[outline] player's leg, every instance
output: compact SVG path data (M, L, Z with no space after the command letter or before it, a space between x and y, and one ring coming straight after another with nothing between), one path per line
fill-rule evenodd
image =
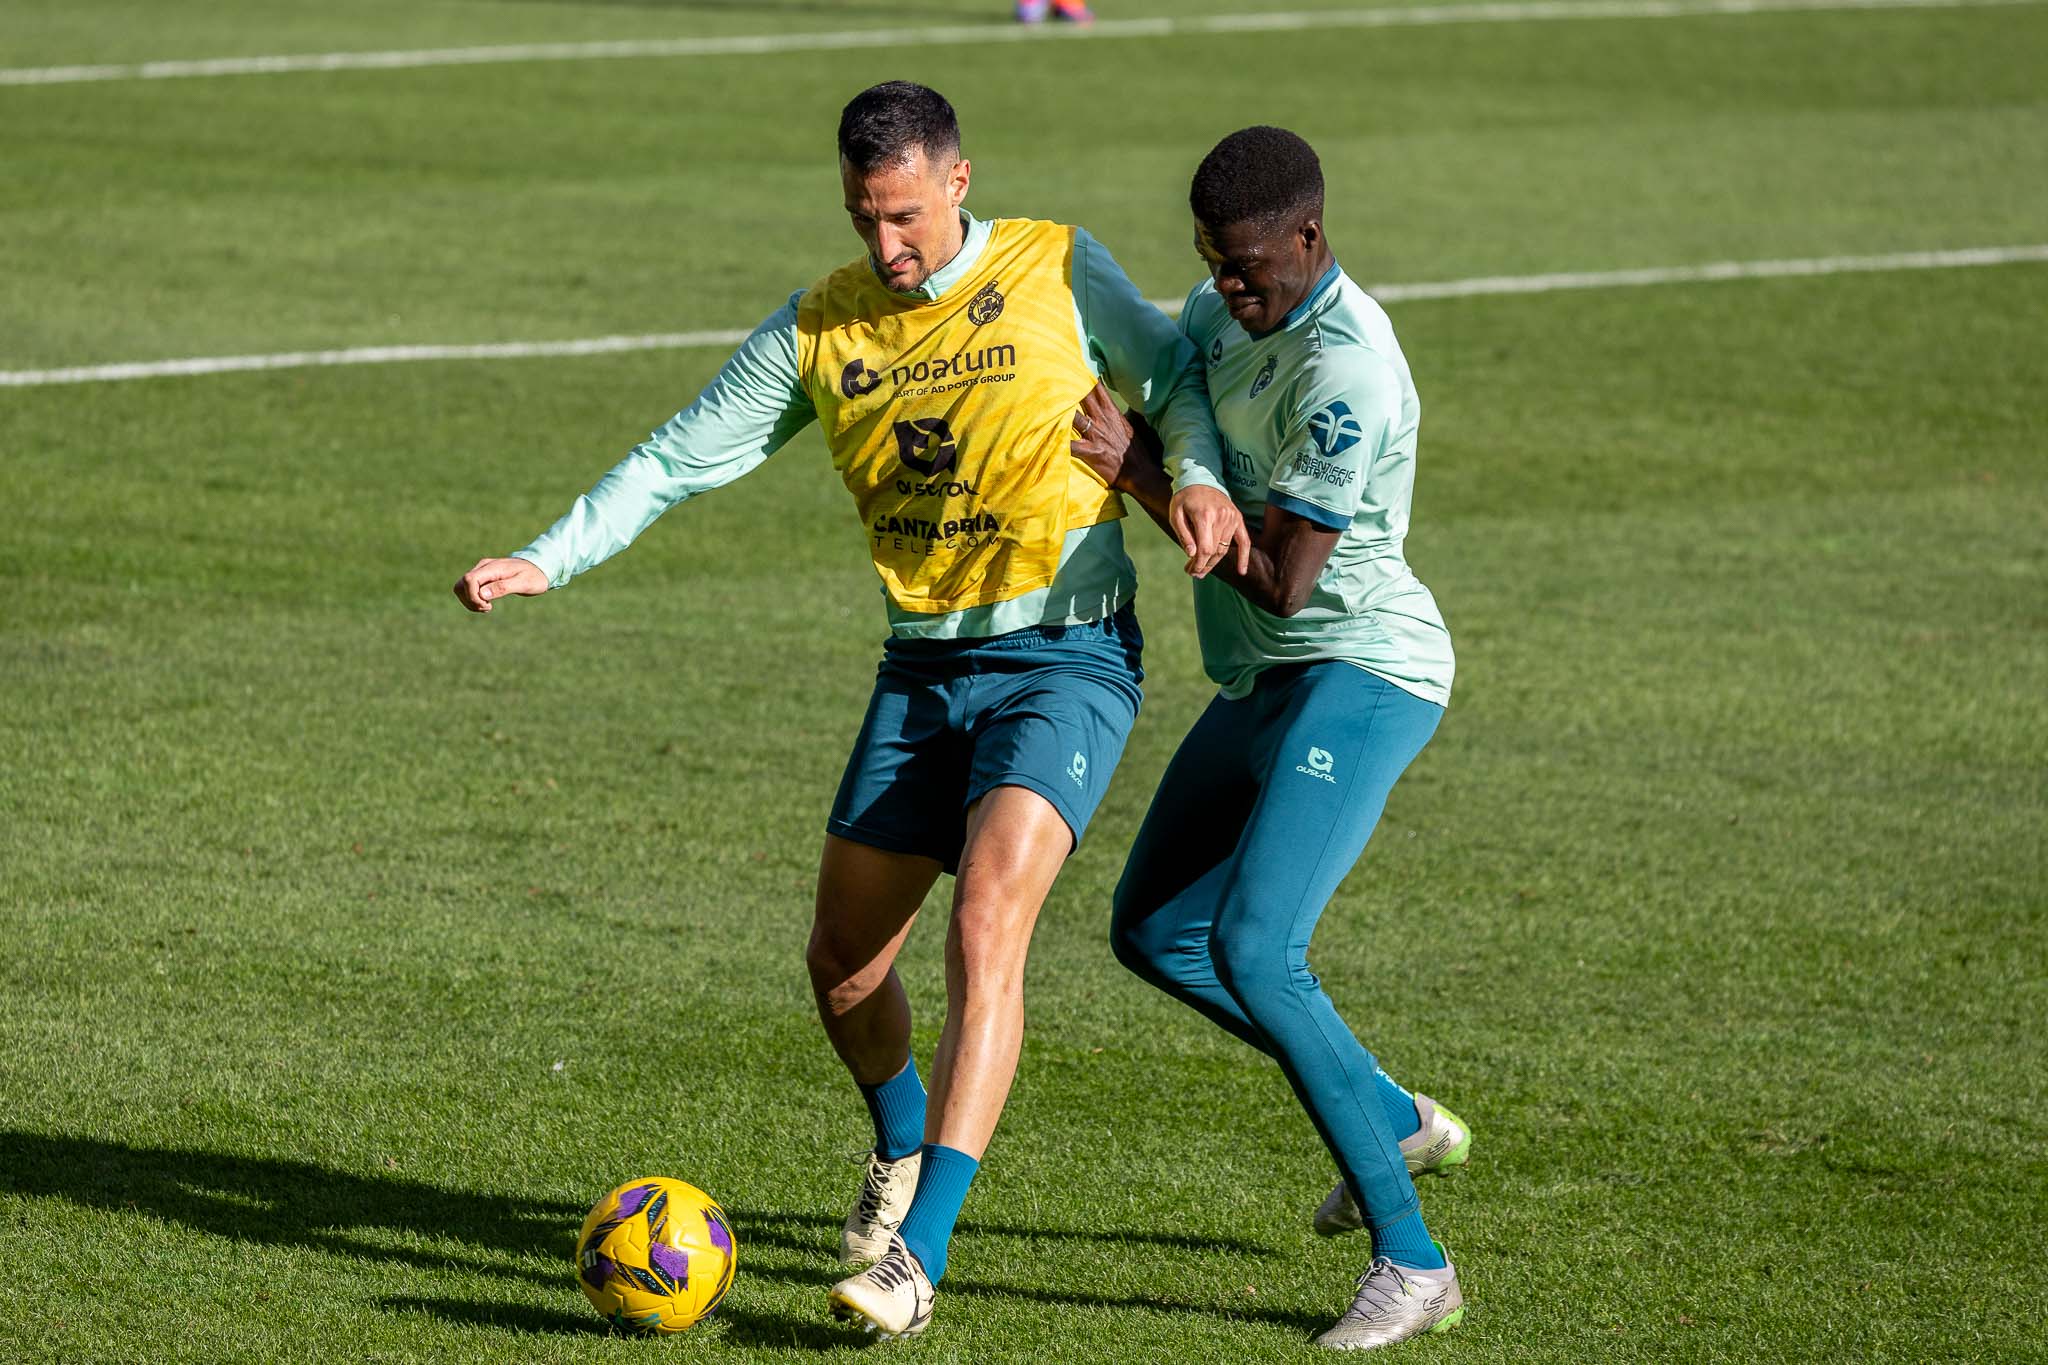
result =
M1394 781L1432 733L1442 710L1348 664L1326 664L1268 675L1255 697L1269 714L1256 754L1268 775L1238 848L1235 870L1216 923L1212 948L1220 977L1254 1023L1272 1040L1284 1072L1330 1148L1377 1238L1397 1238L1394 1254L1426 1267L1435 1259L1416 1227L1406 1226L1417 1207L1396 1127L1379 1098L1380 1068L1337 1013L1307 962L1307 947L1326 903L1364 849Z
M927 1130L915 1196L899 1231L875 1266L836 1285L829 1297L834 1310L886 1338L919 1333L929 1321L935 1284L944 1276L953 1228L1013 1083L1023 1032L1023 979L1028 946L1040 907L1074 842L1067 819L1035 790L1008 785L995 788L973 806L956 883L946 954L948 1012L934 1059Z
M957 880L946 951L948 1012L935 1055L927 1132L931 1140L979 1160L998 1121L1014 1077L1023 1031L1023 977L1028 948L1039 910L1073 844L1073 834L1060 811L1034 790L1005 784L991 791L973 807Z
M1397 1133L1405 1131L1399 1147L1411 1178L1427 1175L1447 1177L1462 1169L1469 1157L1473 1139L1469 1125L1427 1095L1408 1092L1382 1070L1376 1074L1382 1103ZM1321 1236L1338 1236L1363 1229L1364 1216L1345 1181L1340 1177L1312 1215L1312 1227Z
M859 1085L880 1085L901 1073L909 1062L911 1015L907 996L893 963L941 867L935 859L883 850L828 834L821 862L812 929L805 960L822 1023L833 1047ZM877 1145L888 1156L886 1141Z
M1395 1127L1377 1093L1378 1065L1340 1017L1307 962L1307 947L1327 901L1363 850L1393 784L1435 730L1442 710L1350 665L1325 664L1268 675L1255 695L1270 710L1256 755L1269 776L1239 844L1236 872L1215 926L1212 948L1220 977L1254 1023L1274 1042L1276 1058L1337 1163L1373 1234L1374 1261L1359 1279L1353 1305L1317 1343L1346 1350L1381 1345L1450 1326L1463 1314L1455 1269L1426 1231Z
M926 1106L925 1090L910 1052L911 1012L893 962L941 866L934 858L886 851L828 834L821 863L813 927L805 957L817 1007L826 1034L862 1093L876 1133L858 1194L842 1228L838 1253L840 1261L854 1265L877 1259L908 1212L919 1179Z
M874 1268L836 1284L830 1296L835 1312L859 1320L884 1337L920 1332L929 1319L935 1283L943 1277L953 1228L1014 1078L1023 1025L1022 983L1027 948L1041 904L1064 860L1077 844L1105 791L1141 701L1140 634L1128 609L1094 625L1024 632L992 642L972 660L971 685L960 698L973 744L968 823L958 868L947 953L948 1014L933 1069L933 1090L918 1191L897 1239Z
M877 1259L910 1207L921 1165L927 1095L909 1051L911 1022L908 999L892 964L939 870L958 852L960 756L947 733L943 692L929 678L885 660L833 808L820 870L813 928L805 956L816 1003L826 1034L858 1086L874 1124L875 1140L860 1189L842 1230L838 1255L849 1264Z
M1251 699L1217 699L1204 712L1168 765L1117 887L1111 933L1114 954L1135 974L1184 1001L1233 1034L1270 1055L1273 1047L1219 982L1210 953L1211 932L1227 886L1237 873L1238 846L1258 790L1248 762L1263 708ZM1447 1174L1466 1160L1471 1134L1455 1116L1425 1096L1412 1095L1376 1066L1375 1089L1395 1131L1409 1174ZM1341 1178L1314 1215L1313 1226L1325 1236L1362 1229L1364 1216Z
M1238 840L1258 792L1246 760L1255 709L1250 701L1218 698L1203 712L1170 761L1131 850L1114 895L1110 938L1114 956L1137 976L1187 1004L1250 1045L1270 1055L1272 1047L1217 978L1210 951L1211 930L1232 874Z

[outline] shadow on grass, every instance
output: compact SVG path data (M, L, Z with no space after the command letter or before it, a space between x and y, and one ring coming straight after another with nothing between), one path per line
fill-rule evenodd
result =
M577 1313L537 1306L494 1302L405 1296L379 1299L378 1306L393 1313L417 1312L458 1324L518 1333L587 1336L606 1336L613 1330L605 1320L591 1312Z
M393 1313L420 1313L454 1324L499 1332L582 1337L613 1335L616 1329L597 1315L534 1306L474 1300L409 1296L381 1298L378 1306ZM865 1338L848 1328L831 1324L823 1318L793 1318L750 1311L727 1300L705 1324L692 1335L714 1334L731 1345L795 1348L822 1351L861 1345Z
M1257 1256L1277 1254L1274 1249L1248 1239L1107 1226L1085 1229L986 1222L965 1218L957 1224L957 1231L974 1235L1013 1237L1033 1241L1088 1241L1110 1246L1124 1245L1153 1246L1197 1252ZM836 1245L841 1221L836 1217L726 1205L737 1230L751 1240L798 1251L831 1251Z
M395 1176L357 1175L301 1161L127 1145L108 1141L0 1130L0 1190L118 1212L140 1212L220 1237L266 1245L303 1246L369 1260L433 1269L446 1268L558 1284L560 1275L466 1254L393 1247L373 1232L410 1234L518 1257L544 1256L567 1265L584 1209L566 1203L453 1190Z
M741 1275L815 1287L821 1295L845 1271L828 1261L836 1245L841 1220L830 1216L726 1205L742 1248ZM1152 1297L1108 1295L1080 1289L1047 1288L977 1279L954 1273L944 1280L941 1294L1035 1302L1054 1307L1140 1310L1169 1315L1198 1314L1236 1321L1268 1323L1313 1335L1328 1326L1327 1317L1252 1305L1221 1306L1173 1300L1168 1294ZM1277 1255L1271 1248L1243 1239L1111 1227L1081 1230L962 1221L956 1227L965 1233L1058 1241L1091 1241L1107 1246L1133 1245L1248 1256ZM792 1324L783 1319L763 1319L769 1333L758 1338L734 1332L734 1340L755 1344L812 1345L822 1348L859 1340L846 1329L819 1328L810 1339L790 1340ZM817 1256L820 1269L807 1266L765 1266L745 1261L745 1248L750 1242ZM1160 1287L1170 1292L1174 1282L1162 1266Z
M403 1177L346 1173L303 1161L129 1145L94 1139L0 1130L0 1190L114 1212L138 1212L215 1236L260 1245L304 1247L383 1263L493 1275L561 1287L584 1209L566 1202L452 1190ZM729 1209L741 1248L741 1275L811 1287L820 1292L819 1317L795 1319L758 1313L728 1301L717 1314L734 1344L828 1350L854 1343L859 1337L824 1320L822 1293L842 1271L831 1261L840 1219L817 1214L737 1206ZM1264 1308L1210 1305L992 1282L954 1276L944 1281L947 1295L1018 1299L1064 1308L1136 1309L1171 1315L1193 1313L1313 1330L1322 1324L1304 1315ZM392 1297L379 1301L390 1312L421 1312L441 1319L500 1331L587 1336L609 1330L600 1318L542 1306L422 1297ZM1266 1255L1270 1250L1247 1240L1109 1227L1085 1230L964 1222L962 1231L1043 1241L1149 1245L1207 1253ZM807 1266L748 1265L744 1248L751 1242L816 1258ZM444 1252L390 1246L392 1233L461 1244ZM504 1263L478 1251L519 1258L544 1257L564 1267L560 1272Z
M1165 1293L1152 1297L1106 1294L1084 1289L1026 1285L973 1278L963 1273L947 1274L938 1292L942 1299L956 1297L1033 1302L1059 1309L1139 1310L1172 1318L1196 1315L1229 1321L1271 1324L1306 1334L1318 1333L1329 1325L1328 1316L1248 1304L1231 1306L1178 1300ZM824 1293L846 1270L834 1264L824 1273L808 1267L749 1264L744 1258L744 1242L739 1276L815 1288L818 1293L822 1323ZM736 1333L733 1339L751 1344L814 1345L821 1348L861 1341L853 1329L823 1326L792 1343L791 1330L799 1326L785 1319L760 1318L767 1334L758 1338ZM1171 1291L1174 1282L1163 1273L1160 1280L1162 1291ZM727 1316L727 1309L721 1305L720 1316Z

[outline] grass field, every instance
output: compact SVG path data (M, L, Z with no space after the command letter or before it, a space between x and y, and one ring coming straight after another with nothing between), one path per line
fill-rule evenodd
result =
M815 433L563 592L471 619L447 592L472 559L519 545L713 374L722 354L700 349L569 360L392 365L0 390L0 1359L26 1361L792 1361L862 1350L822 1309L866 1117L814 1024L801 959L821 826L883 633L871 569ZM1369 1047L1477 1128L1471 1170L1422 1193L1474 1307L1458 1332L1400 1349L1413 1361L2047 1360L2048 1252L2048 265L2023 265L1408 302L1390 308L1426 403L1411 559L1445 607L1460 654L1455 703L1324 922L1314 963ZM1323 153L1337 254L1358 279L1392 282L2048 242L2048 8L2019 6L1352 29L0 87L0 370L314 348L741 328L859 248L839 211L829 143L838 105L871 80L915 75L960 105L980 211L1082 221L1151 296L1178 297L1196 277L1182 198L1189 169L1218 135L1252 121L1293 125ZM1047 905L1033 953L1025 1059L925 1339L893 1353L928 1361L1307 1360L1367 1252L1307 1230L1331 1170L1273 1068L1117 968L1105 944L1108 893L1164 761L1207 698L1174 557L1137 527L1149 702L1107 803ZM1002 22L1000 3L791 3L0 0L0 66ZM712 1189L735 1216L742 1268L719 1320L665 1343L608 1337L573 1285L567 1254L584 1207L618 1180L658 1169ZM905 959L926 1055L943 1010L936 913ZM1105 17L1254 11L1248 0L1101 0Z

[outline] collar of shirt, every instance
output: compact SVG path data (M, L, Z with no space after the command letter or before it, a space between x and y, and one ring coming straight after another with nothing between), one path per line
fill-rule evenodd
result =
M889 291L905 298L918 298L930 301L936 300L973 269L987 245L991 229L990 222L976 219L963 208L960 213L963 230L963 244L955 257L916 288L906 291Z
M1342 275L1341 266L1333 260L1332 265L1310 290L1301 302L1294 306L1277 326L1266 331L1248 334L1255 342L1289 329L1315 312L1335 288Z

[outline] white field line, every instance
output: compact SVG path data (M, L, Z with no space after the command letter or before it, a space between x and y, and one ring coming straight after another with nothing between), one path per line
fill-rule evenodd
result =
M1049 41L1080 41L1230 34L1603 19L1652 19L1804 12L1988 8L2039 4L2042 0L1530 0L1526 3L1486 3L1099 20L1090 26L983 24L664 39L538 43L422 49L153 61L139 63L0 68L0 86L50 84L632 58L686 58Z
M635 351L737 346L749 333L745 330L710 330L567 340L460 345L409 345L133 362L37 370L0 371L0 387L29 387L325 366L578 356ZM2048 243L1877 255L1710 263L1698 265L1599 272L1574 272L1366 286L1382 303L1735 280L1971 267L2048 261ZM1180 300L1154 300L1155 305L1170 313L1178 311Z

